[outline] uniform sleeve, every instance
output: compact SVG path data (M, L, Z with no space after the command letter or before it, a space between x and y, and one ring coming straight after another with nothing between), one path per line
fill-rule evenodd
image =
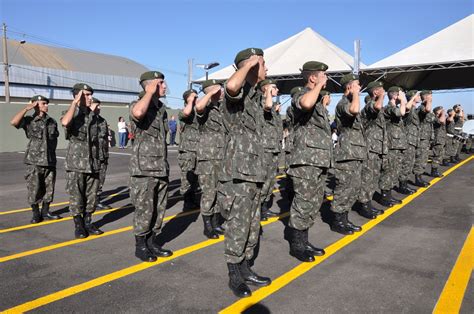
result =
M224 90L226 102L226 104L231 104L236 103L242 100L244 92L244 88L242 87L238 95L234 96L229 95L227 91L227 81L224 85Z
M385 113L390 117L399 117L403 116L401 114L400 108L399 108L395 106L388 105L385 109Z
M349 110L350 104L350 102L344 98L340 100L336 107L336 113L341 117L353 117Z
M24 128L25 132L28 126L31 122L33 119L33 117L28 115L23 117L20 122L16 127L18 129L22 128L23 130Z
M130 104L129 117L130 115L130 120L133 120L135 122L139 122L139 120L135 118L132 114L132 111L137 102L138 101L134 101Z

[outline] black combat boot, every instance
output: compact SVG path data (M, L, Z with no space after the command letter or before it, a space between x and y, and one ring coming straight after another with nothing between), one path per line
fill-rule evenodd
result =
M428 187L429 185L429 183L423 180L421 176L422 175L415 175L415 184L414 184L415 186L424 187Z
M384 206L389 207L393 206L393 205L390 200L389 190L381 190L381 198L379 203Z
M369 219L375 219L377 216L373 210L371 209L370 202L366 202L368 203L362 203L358 211L358 212L361 216L366 218Z
M213 213L211 220L212 226L216 234L217 233L219 235L224 235L225 233L225 231L221 223L219 222L221 221L219 213L215 213L214 215Z
M154 262L158 259L157 258L151 251L147 246L146 236L135 236L136 243L136 247L135 256L141 260L145 262Z
M458 154L457 153L454 157L454 159L457 161L455 162L460 162L462 160Z
M291 236L290 237L290 255L294 257L303 262L312 262L315 260L313 254L306 249L305 247L304 236L303 231L299 230L289 227Z
M393 205L397 204L401 204L402 202L402 200L395 198L392 196L392 190L389 190L388 194L389 192L390 201Z
M79 239L83 238L87 238L89 234L88 233L84 225L84 220L82 216L80 215L75 215L77 216L73 216L73 218L75 226L75 238Z
M236 296L240 298L249 297L252 295L251 291L245 282L245 281L242 276L240 270L240 266L239 264L227 263L228 268L229 272L229 287Z
M87 213L84 215L84 219L85 227L88 233L94 235L99 235L104 233L104 232L95 226L92 222L92 215L91 213Z
M203 233L207 238L212 239L218 239L219 237L219 236L212 226L211 216L204 216L203 214L202 219L203 217L204 227Z
M342 213L334 213L334 218L330 226L330 229L335 232L345 235L350 235L354 233L354 231L345 224L344 219L344 214Z
M32 218L30 222L32 223L30 224L35 224L40 222L44 220L43 219L42 216L40 212L39 205L37 204L32 204L31 206L33 214Z
M308 235L309 231L308 229L301 231L303 232L303 236L304 246L305 250L314 256L321 256L325 255L325 253L324 249L318 248L313 245L309 242Z
M399 183L399 187L398 192L405 195L410 195L414 193L414 191L408 188L408 184L407 181L400 181Z
M269 218L278 216L279 215L275 213L270 210L267 203L263 203L261 207L261 221L267 221L268 219Z
M58 215L55 215L51 214L50 209L49 211L50 205L50 203L44 202L43 201L41 212L42 217L45 219L48 218L46 219L52 220L56 220L62 218Z
M359 232L362 231L362 227L354 224L350 221L349 222L348 216L348 212L344 212L343 215L343 221L347 227L348 228L353 231L355 232Z
M439 173L438 169L437 168L433 168L432 167L430 176L433 177L443 177L443 175Z
M162 248L159 243L158 239L158 235L154 232L148 237L147 242L147 246L149 249L155 256L160 257L168 257L173 255L173 252L170 250Z
M253 271L250 267L248 260L243 260L240 266L241 275L244 280L246 284L249 284L261 287L270 285L271 283L271 279L267 277L260 276Z
M370 200L368 203L368 207L374 214L378 216L379 215L380 215L384 214L384 210L378 209L372 206L372 202Z
M441 166L448 167L452 165L453 164L451 164L449 159L444 159L441 165Z
M455 157L456 156L451 156L450 159L450 161L453 165L457 163L457 161Z

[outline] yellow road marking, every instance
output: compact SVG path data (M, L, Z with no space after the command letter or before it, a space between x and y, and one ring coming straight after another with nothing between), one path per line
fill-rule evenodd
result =
M12 260L40 253L49 251L68 246L93 240L124 232L132 230L132 225L127 227L121 228L105 232L101 235L95 236L91 236L87 238L83 239L76 239L55 244L47 246L10 255L6 256L0 257L0 263L3 263ZM201 212L197 209L195 210L189 211L166 217L162 220L165 222L175 218L179 218Z
M286 176L286 174L281 174L283 175L279 175L274 178L278 179L285 178Z
M419 196L443 178L436 178L430 181L430 186L425 188L419 188L417 192L404 198L402 203L394 206L387 209L384 214L370 221L363 225L363 230L352 235L346 236L325 248L326 254L321 257L316 257L315 261L311 263L302 263L273 281L271 285L259 289L252 293L251 297L241 299L222 310L218 313L224 314L229 313L240 313L263 300L263 299L279 290L321 263L325 260L369 231L377 225ZM474 158L472 155L471 157L444 172L444 178L452 172Z
M466 290L474 267L474 228L471 229L468 236L446 283L442 291L439 299L433 311L434 314L449 313L459 313L464 296Z
M35 309L45 305L82 292L104 284L127 276L164 263L207 247L224 241L224 237L220 235L219 239L211 240L207 240L179 250L175 251L172 256L165 258L159 258L156 262L150 263L143 262L106 275L94 279L53 293L25 303L5 310L0 313L21 313ZM263 226L267 225L287 216L288 216L288 213L284 213L278 217L269 218L268 221L261 222L262 227Z

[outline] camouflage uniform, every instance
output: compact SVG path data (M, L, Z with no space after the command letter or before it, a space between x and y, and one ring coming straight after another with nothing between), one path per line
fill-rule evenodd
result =
M426 165L428 161L430 148L430 143L432 136L432 124L435 118L434 114L431 112L425 112L425 105L421 104L417 109L417 113L419 117L420 122L419 139L419 144L417 148L415 159L415 163L413 169L413 173L416 175L420 175L424 173Z
M401 176L400 180L404 181L408 180L413 171L415 160L416 152L419 146L420 141L419 136L420 123L419 116L417 113L417 109L413 106L404 116L404 120L407 142L407 149L403 152L403 156Z
M464 122L461 118L461 115L457 113L456 113L454 117L454 131L456 135L461 135L462 133L462 129ZM455 146L455 156L459 157L460 154L463 146L463 143L457 140L456 139Z
M24 162L27 166L25 178L27 182L28 198L29 205L38 204L42 202L49 203L53 202L56 174L56 156L57 138L59 134L56 121L45 113L43 117L36 115L23 117L20 124L16 127L24 129L26 136L29 140L25 154Z
M246 83L237 96L230 96L225 88L225 97L222 110L226 128L229 134L226 144L222 171L219 178L218 191L218 200L222 216L226 219L225 228L225 257L227 263L236 264L252 258L259 238L260 228L260 198L261 190L265 177L263 162L263 147L260 143L263 135L262 129L264 124L263 117L263 111L261 107L261 92L256 88Z
M226 132L221 111L221 102L213 103L211 102L206 108L202 115L197 114L197 119L199 123L199 144L197 148L197 162L196 173L199 177L199 181L202 191L201 204L200 208L203 216L209 216L221 212L216 203L217 195L218 176L222 166L222 160L224 156L224 147L226 140Z
M438 169L440 165L445 157L445 147L447 139L446 131L446 127L445 123L441 123L436 116L433 124L434 130L434 143L433 150L432 169Z
M73 216L89 213L91 214L95 211L97 203L97 192L99 187L100 157L100 152L99 139L100 135L99 120L96 114L85 106L81 106L76 109L73 117L69 125L65 129L65 137L69 141L67 150L65 166L66 172L66 189L70 196L70 202L69 209ZM63 115L67 112L66 110Z
M130 193L131 201L135 208L134 218L133 222L134 232L135 236L144 236L148 234L152 231L158 233L161 228L165 212L168 195L168 187L169 165L167 161L167 148L166 144L167 124L167 114L163 103L155 97L153 97L145 115L141 120L136 120L131 114L130 118L132 131L135 136L129 168L130 174ZM130 110L132 110L136 102L130 105Z
M457 150L457 143L459 143L455 138L455 131L456 133L455 127L455 123L454 121L450 122L451 121L446 120L446 137L447 135L446 142L446 146L445 153L446 157L454 158L456 154Z
M179 112L179 121L183 124L181 133L180 134L180 141L178 157L178 163L181 170L181 179L180 194L186 197L194 197L198 189L198 176L195 174L197 162L196 154L199 141L199 127L196 114L193 107L193 109L190 116L184 118L183 112Z
M385 118L383 108L378 111L374 108L375 102L374 100L370 100L361 112L361 119L363 122L368 150L368 158L363 164L362 168L361 191L358 201L363 204L371 201L375 192L379 187L379 182L384 165L386 168L388 149L388 141ZM392 186L385 186L380 183L380 189L385 190L389 190ZM386 182L380 182L381 183L386 184Z
M320 101L316 103L311 111L304 111L300 105L300 100L303 95L311 90L305 87L301 92L296 93L293 97L292 104L295 122L294 127L293 149L291 153L289 168L287 172L293 183L293 187L295 195L291 204L289 226L298 230L308 230L314 223L323 201L324 193L324 188L328 169L332 163L332 154L333 146L331 138L331 133L330 124L326 109Z
M108 131L107 121L100 115L97 116L99 127L99 156L100 164L99 183L98 194L100 197L105 180L108 163L109 153L109 144L108 137L109 129Z

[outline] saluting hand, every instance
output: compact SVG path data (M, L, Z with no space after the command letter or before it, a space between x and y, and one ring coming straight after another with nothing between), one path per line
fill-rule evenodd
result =
M221 89L222 88L218 85L214 85L216 86L211 87L209 91L208 92L209 94L214 95L218 93Z
M156 79L154 80L153 80L145 87L145 91L147 94L151 94L150 93L154 95L156 92L158 88L159 83L160 85L160 80Z
M322 97L322 103L325 107L326 106L329 104L330 96L328 95L326 95Z
M83 90L80 90L76 96L75 97L72 104L76 106L80 105L81 101L83 97Z
M29 102L26 107L25 109L28 111L34 108L38 105L38 101L29 101Z
M259 63L259 58L261 58L257 55L252 55L251 57L247 59L247 66L248 64L251 68L252 67Z

